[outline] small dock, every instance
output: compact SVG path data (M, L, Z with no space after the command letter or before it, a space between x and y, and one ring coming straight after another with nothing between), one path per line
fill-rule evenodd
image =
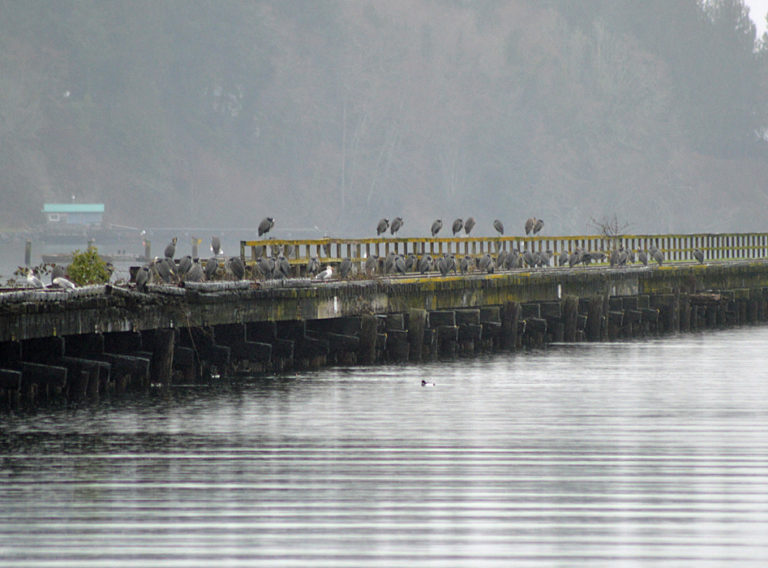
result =
M591 266L528 268L443 276L438 273L364 276L360 270L355 278L321 282L303 277L269 280L222 281L149 286L146 292L112 285L83 287L72 291L19 290L0 294L0 408L57 400L77 400L116 395L127 390L166 389L175 384L207 383L222 375L250 375L324 366L427 361L442 358L469 357L480 353L542 347L553 342L607 341L765 322L768 317L768 261L757 257L768 252L765 238L735 237L731 247L710 246L705 264L692 263L683 251L703 246L694 240L667 243L666 255L682 257L664 265ZM577 246L595 250L598 239L576 245L576 238L536 239L425 240L396 239L341 243L281 241L242 242L245 260L255 262L254 247L294 247L289 250L298 272L305 258L332 247L322 262L340 261L351 254L359 266L368 255L433 251L478 255L515 246L548 247Z

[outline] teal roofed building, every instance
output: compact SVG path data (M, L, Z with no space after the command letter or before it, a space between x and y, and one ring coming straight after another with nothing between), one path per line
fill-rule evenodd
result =
M52 203L50 204L45 204L42 211L46 218L46 222L48 226L59 225L101 225L104 212L104 204L90 203L64 203L62 204Z

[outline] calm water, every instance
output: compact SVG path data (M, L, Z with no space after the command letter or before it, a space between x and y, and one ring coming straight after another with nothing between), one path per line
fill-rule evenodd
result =
M768 565L768 383L765 362L768 328L746 329L643 342L555 347L546 351L419 366L344 368L243 383L226 388L177 391L167 400L137 399L0 419L0 564L18 566L763 566ZM436 382L435 388L421 388L422 377Z

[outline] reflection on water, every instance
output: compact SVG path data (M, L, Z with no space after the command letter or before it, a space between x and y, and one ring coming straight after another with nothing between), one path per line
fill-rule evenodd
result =
M416 366L345 368L241 383L227 387L176 392L167 400L144 398L29 415L0 417L0 564L18 566L672 566L766 565L768 558L768 386L763 364L768 328L747 329L642 342L552 347L547 351ZM421 388L422 377L436 382L436 388Z

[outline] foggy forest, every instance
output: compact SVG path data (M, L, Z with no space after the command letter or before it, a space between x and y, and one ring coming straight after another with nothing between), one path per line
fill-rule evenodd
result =
M635 233L766 231L768 166L768 42L757 36L742 0L488 0L224 1L216 0L59 0L0 0L0 231L40 224L43 202L100 202L106 205L106 221L132 227L235 227L254 231L263 216L276 217L275 237L374 236L378 218L402 216L406 223L399 236L427 236L433 219L475 216L480 234L492 234L491 220L498 218L519 235L527 217L545 218L549 235L594 233L589 221L614 216Z

